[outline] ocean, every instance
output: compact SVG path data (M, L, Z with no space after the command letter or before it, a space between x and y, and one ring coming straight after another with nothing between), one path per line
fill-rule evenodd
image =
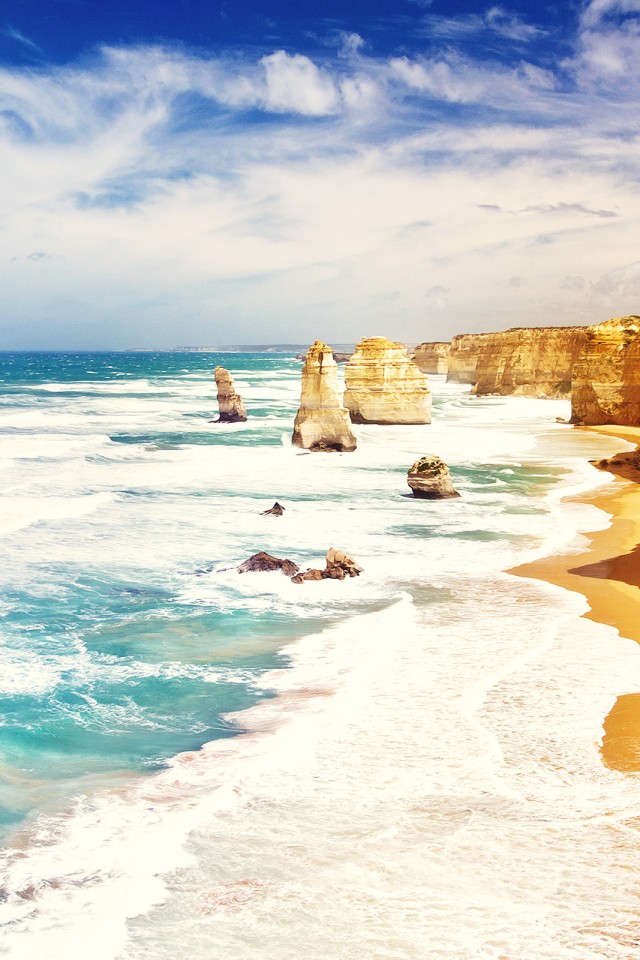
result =
M608 516L571 498L612 480L587 462L621 448L621 442L568 427L568 401L471 397L467 388L432 376L433 424L421 426L355 426L359 449L349 454L307 454L289 444L299 397L301 365L292 354L137 353L0 354L0 529L2 533L0 659L0 952L13 960L89 957L93 960L432 960L583 960L640 956L640 797L637 778L608 770L599 756L603 720L618 694L640 689L638 647L608 627L583 619L585 598L506 570L551 553L581 551L587 531L606 528ZM238 575L237 565L260 550L318 567L330 546L347 551L365 570L358 579L293 584L280 573ZM461 498L442 502L414 500L406 483L407 468L428 452L446 460ZM246 424L218 424L213 367L228 367L250 415ZM286 509L283 517L261 516L277 499Z

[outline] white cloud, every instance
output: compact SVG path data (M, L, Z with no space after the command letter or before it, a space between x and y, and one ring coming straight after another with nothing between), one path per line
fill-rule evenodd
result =
M335 112L338 105L337 91L332 80L321 72L318 68L308 57L299 54L291 55L281 50L263 58L261 62L264 67L266 76L266 86L265 105L268 110L289 111L311 116L320 116Z
M52 330L98 322L112 325L117 345L234 340L307 340L310 331L341 340L375 330L420 341L429 309L435 313L433 336L446 339L465 325L474 330L521 323L594 321L630 309L638 277L628 266L640 216L640 138L631 134L638 101L622 86L613 112L610 95L586 84L570 90L561 71L517 61L509 67L456 54L375 60L358 47L356 57L319 61L280 50L258 60L204 57L161 49L108 49L92 64L32 72L4 70L0 78L0 110L6 111L0 138L0 174L4 193L0 261L4 266L0 310L25 325L46 316ZM247 109L263 111L258 124Z
M582 22L585 27L590 28L597 26L602 20L611 15L619 14L640 13L640 0L590 0L585 5L582 15Z

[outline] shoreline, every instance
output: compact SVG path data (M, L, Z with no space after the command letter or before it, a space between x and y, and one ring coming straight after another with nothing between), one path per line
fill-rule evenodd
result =
M512 568L508 573L541 580L583 595L591 608L583 616L616 629L621 636L640 644L640 469L629 460L630 451L612 457L595 465L615 475L614 481L606 487L568 499L593 505L608 514L611 522L605 530L586 531L589 542L581 553L551 556ZM601 748L602 760L607 767L623 773L640 772L640 692L619 695L603 723L604 732ZM607 425L579 428L640 445L640 427Z

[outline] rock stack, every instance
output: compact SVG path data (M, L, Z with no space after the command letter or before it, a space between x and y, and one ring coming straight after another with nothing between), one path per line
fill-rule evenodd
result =
M431 396L427 383L426 377L409 357L403 345L382 337L364 338L356 347L355 352L345 367L345 380L346 388L344 402L354 423L393 424L426 424L431 422Z
M217 365L214 372L217 388L217 399L219 410L219 417L217 422L226 423L243 422L247 420L246 410L241 396L236 393L232 377L226 369Z
M356 450L356 440L352 432L348 411L342 406L338 382L337 366L331 348L317 339L309 349L302 371L300 407L295 420L292 438L292 444L314 452L346 452Z
M433 455L423 457L411 466L408 472L407 482L416 498L431 499L444 499L455 498L460 496L453 486L448 467L440 457Z

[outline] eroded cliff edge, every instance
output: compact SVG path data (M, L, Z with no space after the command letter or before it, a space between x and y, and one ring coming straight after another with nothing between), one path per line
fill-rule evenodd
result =
M447 374L448 370L448 360L451 344L448 342L427 342L418 344L415 348L413 360L420 371L426 374Z
M471 384L478 395L508 395L542 397L561 397L570 395L573 370L586 339L587 327L539 327L535 328L512 328L503 332L461 335L453 338L448 360L448 381Z
M630 426L640 424L640 316L614 318L588 328L583 346L574 369L571 396L572 407L571 422L592 425L617 424Z

